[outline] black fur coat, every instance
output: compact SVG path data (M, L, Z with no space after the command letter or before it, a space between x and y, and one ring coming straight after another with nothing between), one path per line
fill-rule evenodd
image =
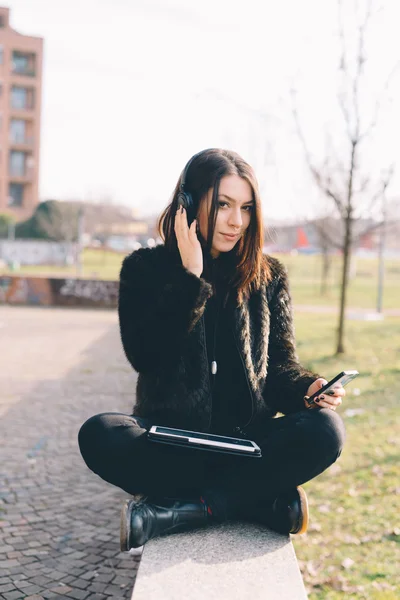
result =
M119 316L122 344L128 360L138 374L134 415L149 418L153 423L209 432L211 420L211 404L210 381L203 314L208 300L213 294L213 288L206 280L191 273L162 244L153 248L141 248L124 259L120 275L119 304ZM263 259L269 262L272 273L272 280L238 307L236 302L227 306L237 347L243 362L252 404L252 418L244 432L249 434L259 431L264 419L273 417L278 411L286 414L304 409L303 397L309 386L319 376L304 369L299 363L296 355L291 301L285 269L277 259L265 255Z

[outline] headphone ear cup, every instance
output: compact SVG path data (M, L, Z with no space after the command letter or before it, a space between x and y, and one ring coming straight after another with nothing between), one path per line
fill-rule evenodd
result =
M190 226L195 217L193 205L193 201L192 197L190 193L183 192L179 192L177 196L177 200L178 206L182 206L186 209L188 224Z
M183 206L187 211L188 205L187 196L189 195L184 192L179 192L177 196L177 200L178 206Z
M184 193L184 194L186 198L186 208L189 214L193 212L193 202L191 194L187 192Z

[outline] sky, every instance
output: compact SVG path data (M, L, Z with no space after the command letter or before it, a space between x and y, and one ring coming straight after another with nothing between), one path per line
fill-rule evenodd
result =
M339 45L337 33L337 0L246 0L201 0L10 0L4 4L11 9L11 26L20 33L44 37L44 57L40 173L40 198L77 199L111 198L114 203L130 206L141 216L156 215L166 206L184 165L195 152L210 147L225 147L239 152L255 169L261 187L264 219L290 219L313 216L327 206L310 178L290 110L290 90L294 86L302 127L316 161L323 161L325 154L345 156L347 149L337 108ZM363 92L363 111L367 123L378 91L400 57L398 27L400 12L397 0L384 0L369 29L367 49L369 74ZM362 151L368 174L375 172L400 157L400 112L400 74L396 71L384 100L379 129ZM355 28L351 0L347 0L344 21L350 47ZM396 173L390 193L400 193L400 176ZM332 131L333 147L327 145L327 131Z

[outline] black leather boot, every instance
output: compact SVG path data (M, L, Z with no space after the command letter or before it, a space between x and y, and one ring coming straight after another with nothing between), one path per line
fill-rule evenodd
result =
M299 486L282 493L277 496L269 510L265 511L265 523L272 529L280 533L287 534L302 534L307 531L309 516L307 496L303 488Z
M127 500L122 508L121 514L120 545L121 551L128 551L132 548L137 548L145 544L148 540L163 534L176 533L205 526L211 521L207 511L207 505L198 500L189 500L173 498L163 498L158 501L147 498L138 502L133 499Z

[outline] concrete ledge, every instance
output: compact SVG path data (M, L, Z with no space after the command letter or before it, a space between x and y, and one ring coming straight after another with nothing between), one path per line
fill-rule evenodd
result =
M275 600L305 600L307 596L292 544L288 536L280 535L261 526L245 523L236 522L181 534L177 534L152 540L144 546L140 565L132 595L132 600L204 600Z

